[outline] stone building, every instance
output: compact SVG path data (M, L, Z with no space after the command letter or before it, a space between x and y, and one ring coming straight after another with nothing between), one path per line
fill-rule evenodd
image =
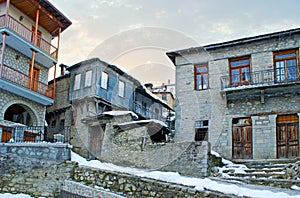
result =
M300 86L299 67L300 28L251 37L220 43L170 52L166 54L173 62L176 67L176 89L177 103L175 108L176 114L176 142L189 141L209 141L213 149L226 158L240 160L291 158L299 157L299 127L300 99L299 90Z
M48 1L24 0L24 1L13 0L0 1L0 16L1 48L0 61L1 59L0 70L0 124L1 140L5 142L12 138L11 126L15 126L16 122L20 126L44 126L46 107L54 102L54 86L48 86L48 74L51 67L56 66L58 55L58 48L60 40L60 34L71 25L71 21L67 18L56 8ZM18 141L34 141L36 134L32 133L22 132L19 133ZM44 132L42 127L37 131ZM53 38L56 42L52 42Z

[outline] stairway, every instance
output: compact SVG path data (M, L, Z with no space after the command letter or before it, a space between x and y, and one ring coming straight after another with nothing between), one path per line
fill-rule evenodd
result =
M223 177L235 178L254 179L285 179L286 177L286 173L285 168L290 162L291 161L277 160L270 161L262 160L264 161L259 161L255 160L257 161L251 161L243 162L243 164L236 163L230 163L223 167L219 169L219 173L221 173Z

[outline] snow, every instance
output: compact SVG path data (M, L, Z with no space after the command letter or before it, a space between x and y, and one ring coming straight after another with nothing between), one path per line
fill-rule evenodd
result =
M31 196L30 195L22 194L14 194L7 193L3 194L0 194L0 198L31 198Z
M299 187L295 185L294 185L290 188L294 190L300 191L300 187Z
M159 124L165 127L169 127L163 122L158 120L152 119L148 119L150 120L141 120L137 121L125 122L117 125L120 126L124 126L129 124L133 124L146 123L154 122Z
M109 163L103 163L97 160L88 161L72 151L71 156L72 161L76 161L79 165L102 169L103 170L115 171L117 172L126 173L142 177L145 177L159 180L174 183L190 186L192 186L197 190L205 190L205 189L222 192L228 194L233 194L239 196L253 197L262 198L269 197L276 198L289 197L300 198L300 195L293 196L283 192L275 192L268 190L257 189L244 187L240 185L215 181L209 178L195 178L191 177L183 176L176 172L165 172L157 171L145 170L134 168L117 166L113 164ZM230 161L224 160L227 164L227 166L234 167L241 171L247 167L241 166L242 167L237 166ZM294 188L300 188L295 186Z
M167 106L171 109L167 103L163 100L151 92L143 85L142 84L142 88L146 91L146 93L156 100L161 101L159 102Z
M101 114L106 115L119 116L123 115L127 115L129 114L133 117L137 119L138 119L138 115L131 111L106 111L108 112L104 112Z

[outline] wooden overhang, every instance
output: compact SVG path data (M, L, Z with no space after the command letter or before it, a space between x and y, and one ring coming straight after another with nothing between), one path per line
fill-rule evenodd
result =
M39 25L41 26L49 32L53 37L58 36L59 30L60 27L62 32L72 24L70 20L66 17L56 8L47 0L10 0L10 4L17 8L19 10L27 16L34 21L36 20L36 11L38 10L40 11L39 20ZM6 2L6 0L0 0L0 4Z

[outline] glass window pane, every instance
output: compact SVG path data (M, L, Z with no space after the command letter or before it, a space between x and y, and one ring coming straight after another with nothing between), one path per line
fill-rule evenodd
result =
M92 70L90 70L86 72L85 77L85 87L93 85L92 84Z
M240 79L239 70L237 69L233 70L231 70L231 75L232 83L235 83L240 81Z
M119 81L119 89L118 94L119 96L124 97L125 95L125 83L123 81Z
M200 74L196 76L196 89L199 90L201 89L201 75Z
M102 72L101 79L101 87L105 89L107 89L108 85L108 74L106 72Z
M75 74L74 88L74 90L76 90L80 89L81 75L82 74L77 74L76 76Z

